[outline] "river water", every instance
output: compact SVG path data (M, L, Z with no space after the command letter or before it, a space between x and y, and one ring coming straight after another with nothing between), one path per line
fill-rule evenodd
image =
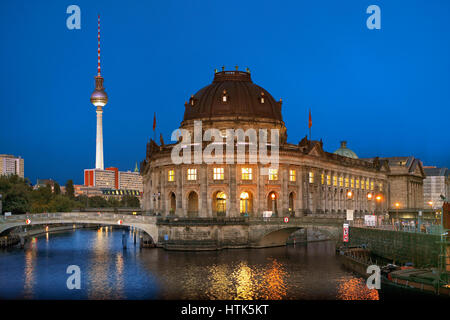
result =
M97 230L79 229L57 234L48 234L33 238L26 245L25 249L11 248L0 250L0 299L294 299L321 300L378 299L378 291L367 289L364 279L343 268L335 255L334 243L327 241L291 246L262 249L241 249L201 252L177 252L160 249L139 249L139 242L135 247L133 239L133 230L126 230L127 249L122 249L122 230L103 227ZM81 272L81 289L69 290L66 283L69 276L66 272L69 265L78 265Z

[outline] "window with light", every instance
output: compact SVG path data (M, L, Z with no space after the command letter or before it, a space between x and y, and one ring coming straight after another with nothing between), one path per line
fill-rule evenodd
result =
M175 171L173 170L169 170L168 173L168 181L171 182L175 181Z
M294 182L296 181L296 171L294 170L290 170L289 173L289 181Z
M327 175L327 185L331 185L331 176L329 175Z
M252 180L252 168L242 168L241 171L242 176L242 180Z
M325 176L324 174L321 174L321 184L323 185L324 184Z
M333 176L333 186L337 186L337 176Z
M349 186L349 179L347 178L345 178L345 187L348 188Z
M309 172L309 183L314 183L314 172Z
M274 180L278 180L278 169L269 169L269 180L273 181Z
M351 188L354 188L354 179L352 179L350 180L351 186Z
M342 187L343 187L343 177L341 177L343 176L339 177L339 186Z
M197 169L188 169L187 174L187 180L191 181L196 180L197 180Z
M360 187L360 180L358 179L356 179L356 188L359 189Z
M213 168L213 179L216 180L224 180L224 168Z
M370 182L370 189L373 190L374 190L374 182L372 182L374 181Z

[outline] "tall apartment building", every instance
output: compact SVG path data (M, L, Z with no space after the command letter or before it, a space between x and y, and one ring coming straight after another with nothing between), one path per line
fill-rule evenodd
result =
M139 172L133 172L129 171L125 172L120 171L119 174L119 189L132 190L136 190L140 192L143 192L143 178L140 174Z
M424 180L424 204L425 208L430 208L430 200L431 202L431 208L438 208L442 207L443 203L441 196L442 195L448 199L450 195L450 170L447 168L438 168L434 166L425 166L424 169L426 176Z
M84 185L87 186L100 188L117 189L118 187L118 168L106 168L105 170L99 169L84 169Z
M85 186L101 188L107 189L124 190L132 190L136 191L143 192L143 181L142 177L139 172L133 172L129 171L125 172L119 171L118 168L111 167L104 170L98 169L84 169L84 184Z
M24 178L24 159L20 157L16 157L12 155L9 155L4 154L0 155L0 175L8 175L17 174L19 177Z

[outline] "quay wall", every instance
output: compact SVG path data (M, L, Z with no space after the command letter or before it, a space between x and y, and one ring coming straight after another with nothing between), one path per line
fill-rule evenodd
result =
M440 251L439 236L435 235L420 233L404 232L366 228L350 227L349 234L349 246L366 244L372 253L380 257L392 260L398 264L403 264L407 262L412 262L417 267L437 267Z

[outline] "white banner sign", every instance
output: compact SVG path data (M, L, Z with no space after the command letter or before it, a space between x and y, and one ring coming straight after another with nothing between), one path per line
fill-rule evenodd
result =
M351 221L353 221L353 216L354 210L349 209L348 208L346 212L347 214L346 220Z
M364 220L364 224L367 226L371 226L375 227L376 225L376 216L374 215L365 215Z

